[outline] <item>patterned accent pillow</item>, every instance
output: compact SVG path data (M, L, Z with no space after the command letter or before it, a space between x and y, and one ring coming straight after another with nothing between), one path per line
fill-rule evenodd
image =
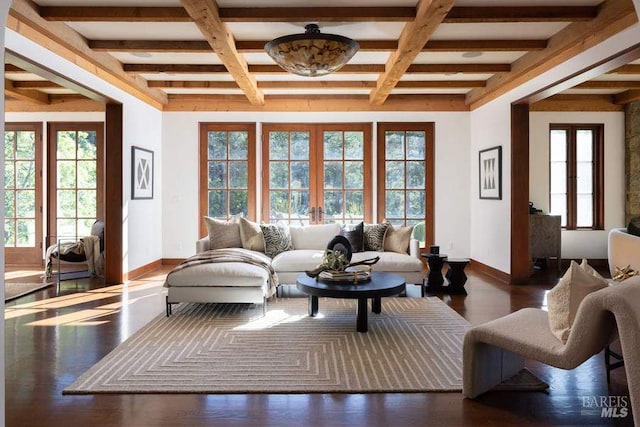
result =
M385 223L381 224L364 224L364 251L384 251L384 240L386 232L387 232L388 224Z
M239 217L233 217L228 220L223 220L207 217L205 215L204 219L207 227L210 243L210 249L235 248L242 248L242 243L240 233Z
M346 237L351 245L352 252L362 252L364 248L364 223L360 222L359 224L350 227L344 226L341 230L339 235Z
M640 217L636 217L631 219L628 225L627 230L628 233L636 236L640 236Z
M413 230L413 226L401 226L395 227L388 222L388 228L384 240L384 251L388 251L406 254L408 253L410 241Z
M260 225L264 238L264 246L266 255L272 258L280 253L294 249L293 248L291 238L286 227L281 227L271 224L261 225Z

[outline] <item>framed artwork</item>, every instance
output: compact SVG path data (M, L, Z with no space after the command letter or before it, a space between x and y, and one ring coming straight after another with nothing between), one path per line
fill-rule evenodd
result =
M134 146L132 146L132 199L153 199L154 167L154 152L149 150Z
M501 200L502 196L502 185L501 181L502 175L502 147L498 146L479 151L479 199L492 199Z

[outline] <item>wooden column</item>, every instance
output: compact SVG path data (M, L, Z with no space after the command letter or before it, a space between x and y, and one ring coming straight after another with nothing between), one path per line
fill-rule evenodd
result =
M529 250L529 215L528 211L529 195L529 104L514 104L511 108L511 284L518 284L526 283L529 277L529 265L530 261Z
M123 268L123 240L122 236L123 228L123 178L123 111L122 104L107 103L105 119L105 169L105 279L108 284L124 283Z

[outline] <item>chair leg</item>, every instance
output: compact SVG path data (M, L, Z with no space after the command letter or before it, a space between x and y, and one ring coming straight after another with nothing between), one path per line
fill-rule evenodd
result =
M605 362L606 372L607 384L610 384L610 372L615 369L624 366L623 356L611 350L609 344L605 348ZM612 357L617 360L612 363L610 358Z

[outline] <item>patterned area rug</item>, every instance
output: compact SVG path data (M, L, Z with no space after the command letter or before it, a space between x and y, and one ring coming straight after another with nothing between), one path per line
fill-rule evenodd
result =
M469 323L437 298L383 298L382 314L369 313L369 332L359 334L355 329L355 300L320 298L318 318L307 316L307 298L282 298L268 304L268 313L263 317L261 307L244 304L180 304L171 317L160 316L148 324L82 375L64 390L63 394L120 393L292 393L431 392L460 391L462 382L462 342Z
M53 282L49 283L25 283L5 282L5 301L9 301L50 286L54 284Z

